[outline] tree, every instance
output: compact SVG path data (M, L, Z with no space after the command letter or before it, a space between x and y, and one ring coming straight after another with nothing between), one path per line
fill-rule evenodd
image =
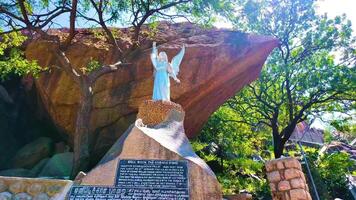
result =
M228 194L238 193L242 190L246 190L254 195L254 199L268 199L270 193L264 171L264 159L271 159L268 152L266 156L268 145L265 144L270 140L270 134L265 130L259 130L257 135L256 130L252 130L249 125L233 122L241 118L232 109L226 106L222 106L212 115L204 126L199 136L192 141L192 146L199 156L205 160L212 169L216 175L223 188L223 193Z
M268 60L258 80L248 86L227 102L228 106L241 116L240 122L255 127L267 127L271 130L273 137L275 158L279 158L283 153L284 146L298 123L314 116L319 116L323 113L336 111L344 112L351 108L355 101L356 82L355 71L356 59L355 40L352 36L351 22L347 20L345 15L334 19L329 19L326 15L320 16L315 14L315 0L277 0L257 1L249 0L241 3L241 14L234 20L234 25L245 30L273 36L280 40L279 47Z
M79 170L88 171L90 151L89 148L91 131L87 123L91 117L93 99L92 94L92 87L98 78L108 73L115 71L119 65L130 65L125 62L130 55L134 50L139 48L140 42L140 30L144 23L149 22L153 22L163 18L165 19L186 18L192 20L203 19L203 21L209 24L213 21L212 13L226 13L227 9L231 8L231 2L227 0L212 1L194 0L165 0L161 1L148 0L144 1L128 0L122 1L100 0L85 0L81 1L73 0L61 0L51 1L45 0L37 1L15 0L5 0L0 2L0 24L4 31L0 33L1 40L2 44L8 35L17 32L23 31L29 36L29 40L38 37L43 40L56 44L58 48L52 49L54 55L60 64L60 68L79 86L80 99L75 126L74 141L74 164L72 174L73 179ZM76 71L67 57L65 51L71 44L76 33L76 24L81 20L89 21L102 27L106 35L107 40L112 46L116 52L117 62L110 65L93 67L91 71L82 72ZM113 24L119 22L126 24L132 24L135 32L131 35L133 46L125 52L120 48L112 31L107 24ZM69 14L69 33L65 41L61 41L56 35L50 35L47 31L53 24L56 19L65 14ZM209 17L202 18L203 13Z
M356 124L352 117L343 119L337 118L339 119L333 119L330 123L331 126L333 127L342 134L340 139L347 140L350 142L356 138Z
M30 61L26 60L23 56L23 52L21 48L22 43L26 40L26 37L17 32L15 32L5 35L1 38L0 49L0 80L6 80L10 75L15 74L19 76L27 75L27 74L31 73L36 76L42 71L35 61ZM2 30L0 30L1 35Z

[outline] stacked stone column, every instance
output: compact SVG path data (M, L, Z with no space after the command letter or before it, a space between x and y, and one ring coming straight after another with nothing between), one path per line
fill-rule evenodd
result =
M273 200L312 200L309 191L304 174L302 170L300 162L294 158L289 157L287 158L283 158L270 161L266 162L267 179L268 179L272 194Z

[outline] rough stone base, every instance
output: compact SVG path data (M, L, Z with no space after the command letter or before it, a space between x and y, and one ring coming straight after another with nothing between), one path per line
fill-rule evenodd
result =
M289 157L287 158L283 158L270 161L266 162L267 179L268 179L272 194L273 200L312 200L311 196L310 196L308 187L306 183L305 177L302 171L301 165L297 159Z
M46 200L63 200L66 194L72 185L72 181L66 180L45 179L33 178L8 177L0 176L0 200L23 199Z
M150 128L132 125L120 138L107 153L94 169L91 170L81 181L81 185L89 185L112 186L115 184L116 171L120 160L125 159L138 159L161 160L186 160L188 164L189 190L189 195L191 200L222 200L222 194L220 184L211 170L206 163L196 156L184 132L183 126L184 112L180 106L172 102L163 102L145 101L140 108L138 119L142 119L145 125L149 124L152 125L157 123L157 126ZM150 131L152 131L157 135L153 136Z
M146 100L140 105L139 110L137 117L137 119L141 119L144 124L149 126L156 125L162 122L167 120L169 118L176 118L173 120L179 121L183 121L184 117L184 113L185 113L181 105L175 103L170 101L160 101Z

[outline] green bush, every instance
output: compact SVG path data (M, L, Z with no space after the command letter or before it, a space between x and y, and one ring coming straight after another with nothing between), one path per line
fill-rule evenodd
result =
M349 169L356 164L353 160L351 160L348 154L343 152L338 152L327 155L323 155L318 162L318 170L322 179L326 185L328 191L334 198L338 197L344 199L352 199L349 192L347 184L347 179L346 175L349 174Z
M249 129L248 126L237 122L240 118L229 108L224 106L212 115L203 129L199 137L192 141L192 145L197 154L207 162L213 170L222 186L224 194L237 194L243 190L253 194L254 199L271 199L270 194L269 187L265 177L264 164L260 157L270 159L270 154L265 155L269 148L270 134L261 130L258 131Z
M41 72L41 68L36 61L30 61L25 58L24 53L21 47L22 47L23 42L28 38L19 32L11 32L13 33L3 34L0 38L0 81L8 79L12 75L21 76L31 74L36 77ZM0 34L2 31L0 28Z
M222 186L224 194L236 194L244 190L252 194L255 199L271 199L269 186L265 176L264 165L263 159L268 160L272 159L270 154L271 150L271 140L269 131L261 129L251 129L247 126L237 122L240 118L227 107L223 106L216 112L212 115L204 127L199 137L192 141L193 147L197 154L206 161L213 170ZM348 190L346 175L350 173L349 169L355 165L347 153L338 153L319 155L319 148L303 147L307 155L308 161L315 185L321 200L335 199L337 197L345 200L352 199ZM300 149L297 145L295 148L291 148L288 153L290 155L300 155ZM314 196L312 186L309 179L308 181L311 195ZM307 177L306 169L304 171Z
M345 200L351 200L353 199L348 189L347 183L347 179L346 175L352 173L348 170L356 164L353 160L351 160L348 154L343 152L337 152L330 154L318 155L318 149L309 148L306 150L309 166L310 164L310 168L316 188L321 199L330 199L341 198ZM310 182L309 180L309 188L312 189Z

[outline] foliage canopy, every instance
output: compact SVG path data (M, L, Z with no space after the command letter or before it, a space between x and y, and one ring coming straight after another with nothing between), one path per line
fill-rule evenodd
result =
M246 87L226 104L243 118L239 121L254 127L266 126L272 131L273 136L275 157L281 157L284 146L298 123L321 115L326 112L346 112L352 108L355 102L356 81L356 74L355 70L356 60L355 39L352 35L351 22L344 16L329 19L326 15L322 16L315 15L315 0L286 0L280 1L269 0L265 1L245 1L241 7L242 11L235 20L235 25L243 30L277 37L280 41L280 46L269 58L258 80Z
M24 58L22 49L21 48L22 44L27 38L21 34L17 32L13 32L2 36L0 46L0 80L5 80L10 76L14 74L20 76L31 74L36 76L41 72L41 67L37 65L36 61L29 61Z

